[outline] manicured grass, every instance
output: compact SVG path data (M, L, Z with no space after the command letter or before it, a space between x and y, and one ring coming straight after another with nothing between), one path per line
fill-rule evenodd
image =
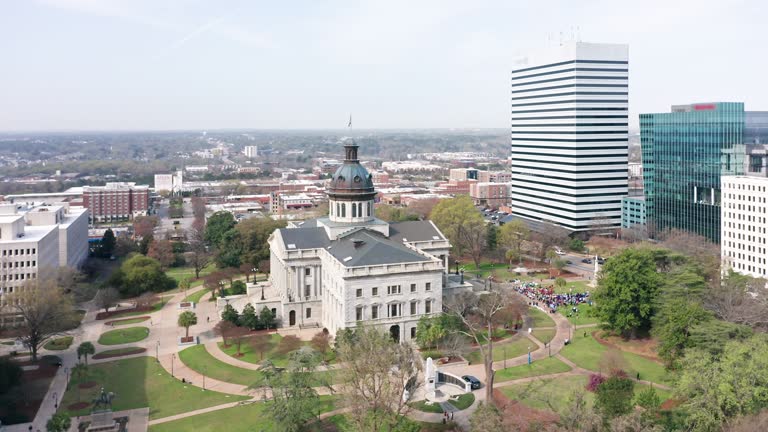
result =
M193 286L196 282L199 285L203 280L195 280L195 272L193 267L189 266L183 267L175 267L171 268L166 271L166 275L174 279L179 282L185 278L190 278ZM215 264L211 263L200 271L200 277L201 279L205 276L211 273L216 270Z
M556 334L557 330L555 329L533 329L532 334L534 337L543 343L547 344L553 339Z
M91 358L95 359L99 359L103 358L116 357L122 355L134 354L141 352L146 352L146 349L138 347L128 347L124 348L121 348L109 350L101 351L96 354Z
M498 388L503 394L512 400L517 400L529 407L537 409L550 410L550 403L560 414L567 408L569 399L574 392L584 392L587 406L592 406L595 398L595 394L584 390L587 380L587 376L577 375L527 382Z
M413 409L424 412L433 413L443 413L444 411L439 403L430 403L424 399L420 401L413 402L409 404Z
M593 312L593 307L586 303L584 303L577 306L579 312L569 317L568 314L572 312L569 306L558 308L558 310L572 325L579 325L596 324L601 321L597 318L592 316Z
M532 351L532 352L538 349L537 345L527 338L521 335L519 338L510 342L500 343L494 343L493 350L493 357L494 361L500 361L505 359L511 359L528 353L528 346ZM482 363L482 356L479 349L475 349L464 357L472 364Z
M510 385L499 388L503 394L513 400L518 400L525 405L532 408L550 410L550 405L559 413L563 413L568 408L569 400L573 393L584 392L587 406L592 406L595 399L595 394L584 389L589 378L585 375L576 375ZM662 402L670 397L670 392L657 388L655 389ZM635 382L634 391L635 396L649 387Z
M258 364L262 362L261 356L258 352L254 352L247 340L241 344L240 353L243 355L240 357L236 357L237 351L237 347L233 344L226 348L221 342L218 345L221 350L232 357L249 363ZM286 367L288 363L288 355L276 352L279 343L282 339L281 335L275 333L270 335L270 340L271 346L264 352L263 359L269 359L276 367ZM325 361L329 363L335 363L335 353L330 349L326 352ZM302 346L309 346L309 342L303 341Z
M204 345L196 345L183 350L179 353L179 357L184 364L197 372L217 380L246 386L255 385L262 385L264 377L263 374L257 370L252 370L238 367L220 361L214 357L206 350ZM322 371L314 373L318 380L328 381L332 383L332 371ZM316 385L323 385L319 381Z
M460 410L464 410L473 404L475 400L474 394L470 392L471 393L466 393L459 396L457 400L450 400L451 405Z
M128 310L125 312L121 312L116 314L109 318L109 320L113 320L131 316L144 315L150 314L156 312L160 310L167 304L168 298L163 298L162 300L152 305L152 309L148 311L147 310L137 311L132 311Z
M528 316L532 319L532 328L543 327L551 327L555 326L553 319L546 313L534 307L530 307L528 310Z
M407 417L403 417L401 423L402 427L398 430L426 432L445 432L457 430L455 424L449 423L445 424L441 423L432 423L415 421ZM325 419L318 424L315 430L311 424L307 432L313 432L320 431L325 432L348 431L355 430L351 426L349 419L345 414L336 414ZM389 432L387 429L379 432ZM150 432L155 432L151 427Z
M200 300L205 294L210 293L210 291L204 288L186 296L183 300L183 302L192 302L196 303L196 304L200 302Z
M500 382L536 376L567 372L571 370L571 367L554 357L549 357L544 359L533 361L530 365L526 364L508 368L497 371L495 377L495 382Z
M145 321L150 319L150 317L142 317L138 318L133 318L117 320L109 321L104 324L108 324L114 326L119 326L137 324Z
M101 334L98 340L98 343L104 345L114 345L137 342L148 337L149 333L149 328L145 327L132 327L128 328L111 330Z
M155 425L149 427L149 432L218 432L224 430L228 432L250 432L254 431L273 432L277 431L276 427L266 409L265 402L256 402L214 411L181 419ZM320 396L320 405L317 414L334 410L337 397L329 396ZM308 424L307 431L312 432L318 430Z
M62 337L49 340L44 346L45 349L50 350L58 351L59 350L64 350L70 347L71 343L72 345L73 337L71 336L66 336Z
M573 281L568 281L565 287L559 288L561 287L554 286L555 293L561 294L576 293L591 292L595 289L589 285L590 281L580 280Z
M60 404L60 411L66 411L68 406L78 401L90 401L96 398L102 386L106 391L116 393L112 409L118 411L150 406L150 419L160 418L203 408L246 399L245 396L229 395L184 384L172 377L151 357L138 357L134 358L88 365L86 376L81 378L72 376L71 383ZM70 416L90 414L91 406L79 410L67 411ZM80 389L77 383L94 381L98 384L89 388Z
M565 346L561 352L562 355L576 364L580 367L594 371L600 371L600 360L608 349L599 343L588 333L585 339L582 333L577 333L569 345ZM639 371L641 379L659 383L668 384L672 382L672 376L664 369L663 365L632 353L621 352L627 364L627 375L634 378Z

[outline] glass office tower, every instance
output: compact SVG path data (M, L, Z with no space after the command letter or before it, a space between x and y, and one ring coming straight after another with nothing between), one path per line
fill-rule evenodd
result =
M651 231L657 233L671 229L678 229L702 235L714 242L720 243L720 177L724 174L738 175L743 173L743 152L739 151L745 139L745 118L753 113L745 113L743 103L704 103L678 106L673 106L671 113L640 114L640 123L647 219Z

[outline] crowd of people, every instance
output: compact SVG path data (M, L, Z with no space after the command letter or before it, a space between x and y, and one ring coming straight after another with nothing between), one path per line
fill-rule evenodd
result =
M551 313L555 313L559 308L568 308L566 316L570 317L579 313L578 305L587 303L591 306L590 292L564 293L557 294L552 286L544 287L540 284L536 282L524 282L517 280L512 282L516 291L530 300L529 304L533 306L542 307L547 307Z

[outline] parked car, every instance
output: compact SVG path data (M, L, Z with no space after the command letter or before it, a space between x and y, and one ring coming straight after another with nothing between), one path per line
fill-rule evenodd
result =
M592 264L592 260L589 258L585 258L581 260L582 263L591 264Z
M466 382L467 382L471 384L471 389L479 389L481 388L481 384L480 380L473 376L469 375L465 375L461 378Z
M598 257L597 259L597 263L601 265L603 265L605 263L605 259L601 257Z
M574 263L570 260L566 260L566 264L569 265L573 264Z

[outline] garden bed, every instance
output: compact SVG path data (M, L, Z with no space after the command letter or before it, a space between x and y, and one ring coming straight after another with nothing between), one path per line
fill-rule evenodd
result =
M125 315L130 314L146 313L150 313L155 311L155 306L144 306L142 307L136 307L128 309L116 310L108 312L99 312L96 316L95 320L102 320Z
M99 384L95 381L89 381L78 384L78 388L85 389L94 387Z
M68 410L78 411L90 406L90 403L82 401L81 402L77 402L69 405L67 407Z
M121 325L136 324L150 319L150 316L141 316L134 318L129 318L117 320L113 320L103 323L110 326Z
M112 358L143 353L146 352L146 349L141 347L132 347L128 348L124 348L100 352L91 357L93 359L97 360L101 359Z
M638 339L629 341L625 341L619 336L611 335L604 331L595 331L591 334L597 342L604 346L622 351L629 352L655 362L663 362L656 353L656 341L650 338Z

